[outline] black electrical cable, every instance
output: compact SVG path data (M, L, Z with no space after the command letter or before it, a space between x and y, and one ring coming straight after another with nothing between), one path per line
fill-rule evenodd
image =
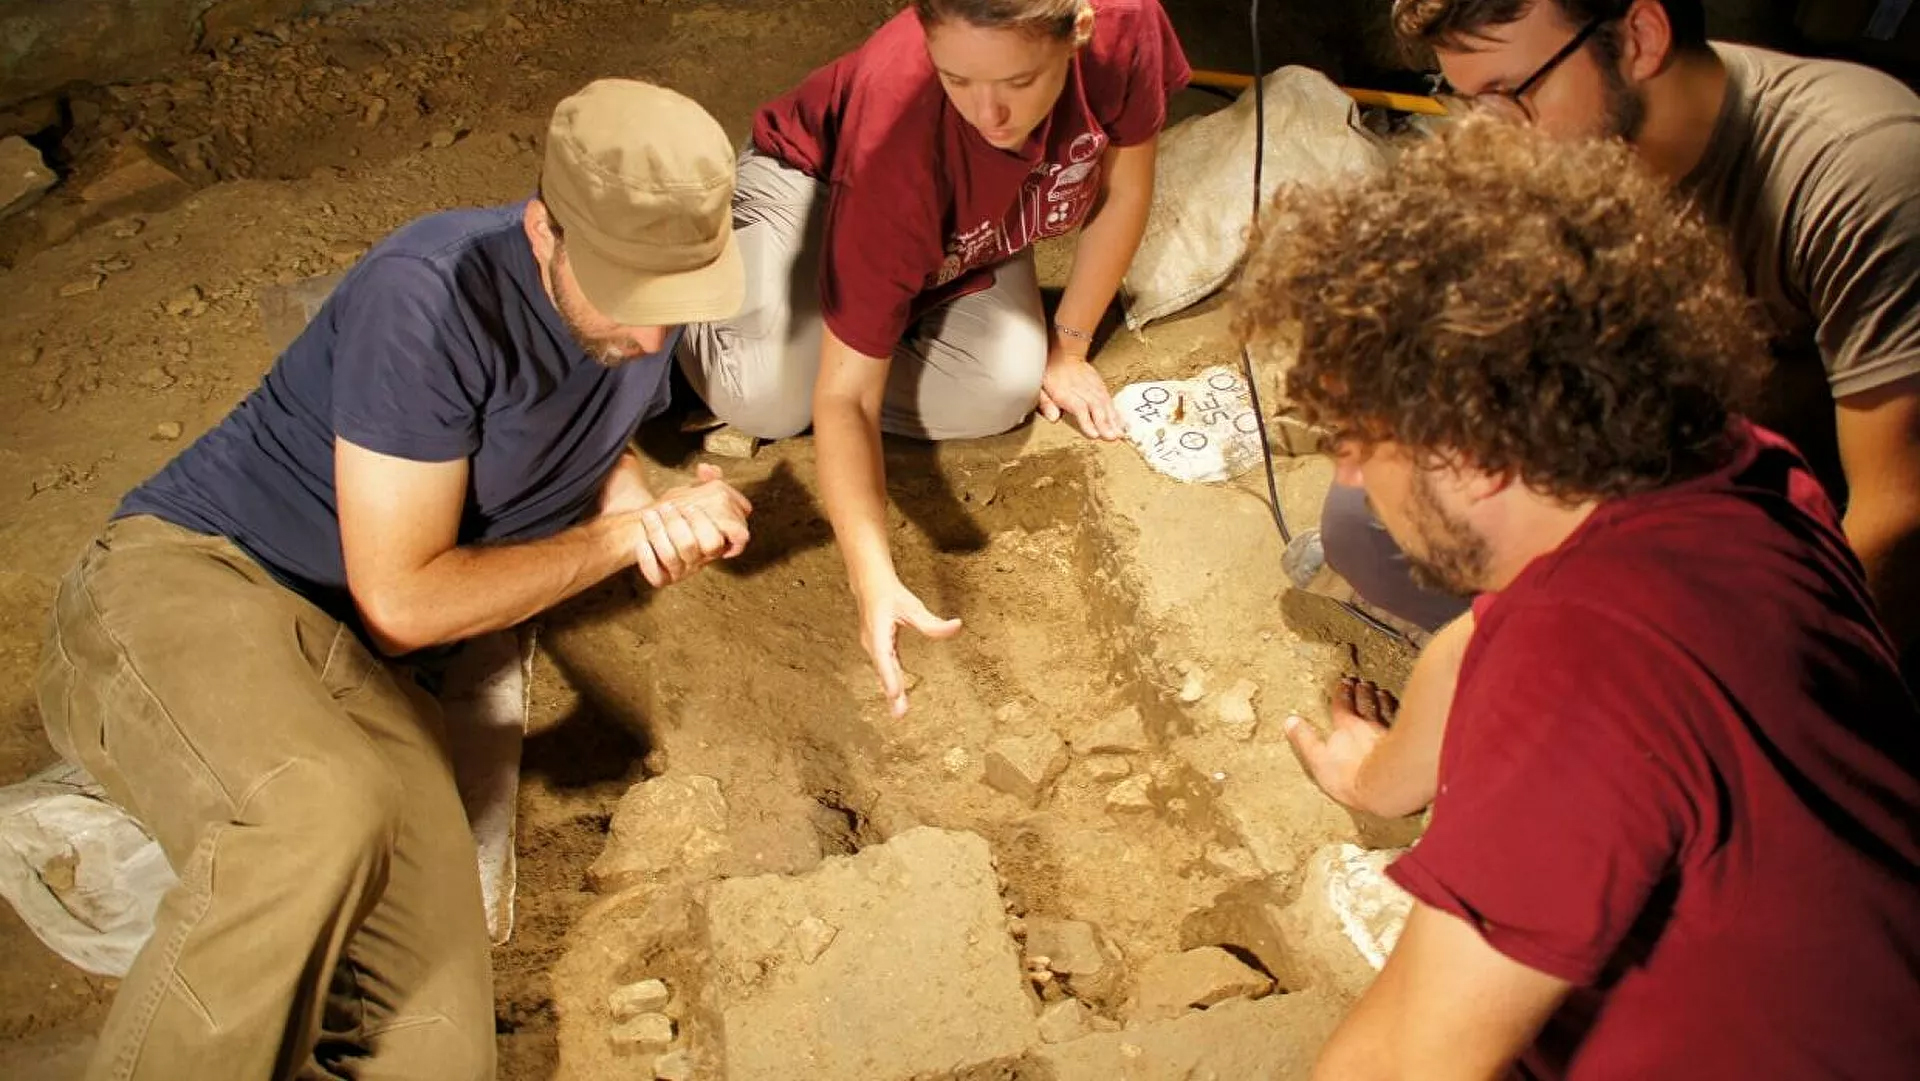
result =
M1254 101L1256 128L1254 142L1253 189L1248 245L1249 256L1258 243L1264 157L1265 118L1263 84L1264 72L1259 39L1259 0L1249 0L1249 28L1252 57L1252 90ZM1260 403L1250 346L1242 344L1242 369L1257 427L1270 502L1270 510L1284 549L1292 544L1293 536L1286 520L1278 490L1277 475L1263 410ZM1403 633L1356 605L1342 600L1334 600L1342 609L1394 639L1407 641Z
M1252 86L1256 125L1254 143L1253 190L1248 245L1249 257L1258 240L1264 154L1265 116L1264 112L1263 69L1259 38L1259 0L1250 0L1249 28L1252 53ZM1290 545L1293 539L1282 508L1272 450L1257 387L1250 347L1242 344L1242 367L1260 441L1272 516L1284 546Z

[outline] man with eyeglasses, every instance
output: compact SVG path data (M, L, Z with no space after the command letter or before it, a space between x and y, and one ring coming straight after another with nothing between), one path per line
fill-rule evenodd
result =
M1728 235L1746 286L1765 314L1777 364L1758 418L1796 443L1845 512L1846 536L1863 562L1882 618L1905 654L1909 679L1920 669L1920 364L1920 99L1897 81L1864 67L1708 41L1700 0L1395 0L1394 24L1404 46L1438 58L1442 96L1567 137L1618 137ZM1368 602L1432 631L1465 612L1468 599L1427 587L1408 565L1354 489L1336 486L1327 502L1320 539L1327 560Z

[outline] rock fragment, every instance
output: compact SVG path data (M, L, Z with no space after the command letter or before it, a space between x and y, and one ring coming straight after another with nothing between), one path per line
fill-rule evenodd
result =
M1109 812L1130 815L1148 812L1154 810L1150 792L1150 778L1146 776L1134 776L1122 781L1109 790L1105 803Z
M1114 713L1087 730L1073 734L1070 743L1076 753L1084 755L1107 754L1131 754L1145 752L1150 746L1142 717L1137 707L1129 706Z
M177 421L163 421L157 425L154 434L156 438L166 441L178 440L183 435L183 425Z
M1153 958L1138 971L1138 990L1129 1015L1131 1021L1152 1021L1176 1017L1191 1009L1209 1007L1233 998L1259 996L1272 988L1272 980L1216 945Z
M737 459L750 459L755 456L759 443L756 438L730 426L724 425L706 432L702 439L702 448L706 453L721 457Z
M192 186L159 160L155 152L142 144L134 143L122 147L110 160L103 174L80 190L80 197L96 218L105 218L138 211L156 212L172 206L192 194Z
M1181 703L1190 705L1199 702L1206 694L1206 685L1204 673L1196 668L1186 673L1177 697Z
M704 903L703 938L712 944L712 968L733 974L746 962L765 965L769 976L755 983L723 978L712 987L728 1081L848 1081L853 1078L966 1077L1013 1076L1009 1067L1035 1043L1035 1016L1012 940L989 847L978 835L912 828L850 856L830 857L802 876L728 877L713 883ZM810 965L795 956L794 924L809 914L841 929L832 947Z
M795 944L803 961L811 966L831 946L839 930L818 917L809 915L794 928Z
M1044 731L1035 735L998 740L989 746L986 756L984 778L987 784L1031 805L1037 804L1046 788L1070 760L1065 745L1053 732Z
M37 202L44 193L56 183L58 178L45 164L40 152L19 135L0 139L0 219L27 209Z
M609 1013L616 1020L626 1020L647 1013L658 1012L671 1000L671 991L662 980L656 978L643 980L616 988L609 996Z
M1208 869L1227 877L1241 879L1256 879L1265 875L1252 853L1243 847L1222 845L1211 842L1204 851L1203 862Z
M1047 1043L1065 1043L1088 1034L1091 1030L1089 1019L1090 1010L1077 999L1067 998L1048 1004L1042 1011L1038 1020L1038 1029L1041 1039Z
M589 878L601 892L612 892L677 871L699 872L713 867L731 850L727 835L728 807L714 778L699 775L688 777L660 776L631 786L616 808L605 849L589 869Z
M1216 717L1224 733L1237 740L1245 741L1253 739L1258 723L1258 717L1253 705L1253 699L1260 689L1253 680L1243 678L1237 681L1218 697L1215 704Z
M1081 921L1033 917L1026 921L1026 950L1030 958L1046 958L1048 968L1057 973L1071 976L1096 974L1107 966L1107 958L1101 947L1098 932L1091 924Z
M166 314L177 317L191 317L204 313L207 308L207 303L202 289L197 285L191 285L169 297L161 305Z
M672 1019L661 1013L654 1012L642 1014L617 1024L610 1029L609 1038L615 1045L639 1047L666 1047L672 1043L676 1033L675 1025Z

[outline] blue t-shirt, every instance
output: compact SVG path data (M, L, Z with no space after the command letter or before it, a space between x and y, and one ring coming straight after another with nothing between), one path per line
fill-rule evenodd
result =
M672 338L661 352L609 368L589 357L576 343L545 290L522 225L522 205L448 212L413 221L381 242L344 278L309 325L235 411L122 501L114 517L149 514L193 530L230 538L272 574L338 618L358 626L346 585L334 485L335 436L376 452L418 461L470 460L470 478L458 543L519 542L554 534L591 514L601 484L639 424L668 405Z

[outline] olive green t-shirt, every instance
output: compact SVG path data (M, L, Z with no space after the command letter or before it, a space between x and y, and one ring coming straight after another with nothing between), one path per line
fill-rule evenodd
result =
M1801 58L1745 46L1714 43L1729 75L1726 99L1704 156L1680 186L1713 222L1728 232L1738 268L1769 322L1777 365L1761 420L1795 440L1839 496L1832 402L1875 389L1920 372L1920 98L1897 80L1867 67L1835 61Z

